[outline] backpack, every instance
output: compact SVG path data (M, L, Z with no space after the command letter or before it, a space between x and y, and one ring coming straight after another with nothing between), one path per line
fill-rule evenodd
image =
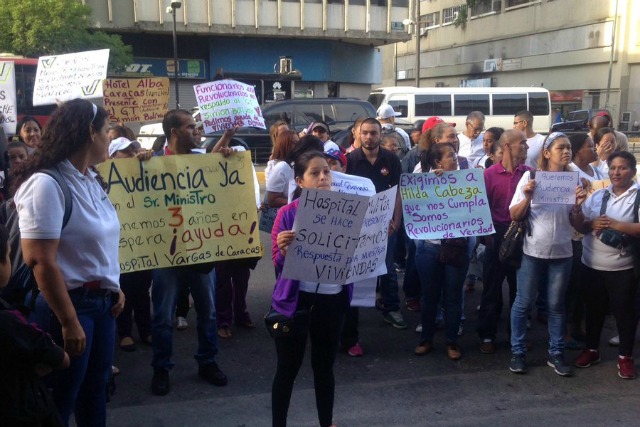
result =
M0 297L11 305L17 308L26 315L33 310L39 291L32 269L23 261L17 269L15 269L6 287L0 290ZM54 167L38 171L48 175L54 179L60 187L63 194L64 202L64 211L62 228L63 230L69 221L72 209L72 199L70 190L66 181L58 169L55 165ZM7 207L5 204L4 208L6 220L13 223L18 221L18 215L11 216L7 214ZM28 304L25 304L26 298L31 290L31 295ZM7 223L8 229L12 226L17 228L17 224L11 224ZM13 237L20 239L19 232Z

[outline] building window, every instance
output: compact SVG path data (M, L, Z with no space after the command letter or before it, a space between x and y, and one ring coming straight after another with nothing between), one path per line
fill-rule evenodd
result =
M530 3L536 3L540 1L538 0L506 0L506 8L518 6Z
M421 16L419 21L420 23L420 27L423 28L429 28L438 26L440 23L440 12L435 12Z
M502 0L485 0L487 1L477 2L470 10L470 16L475 17L473 16L478 16L494 12L500 12L502 7Z
M455 6L444 9L443 8L442 15L442 24L446 24L451 23L457 18L459 12L462 8L466 8L466 4L462 4L462 5Z

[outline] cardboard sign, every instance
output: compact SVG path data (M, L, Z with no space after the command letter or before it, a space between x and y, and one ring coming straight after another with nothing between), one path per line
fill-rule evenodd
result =
M371 197L361 196L322 190L302 190L293 229L297 234L287 251L282 276L290 279L333 284L346 284L387 273L385 263L388 224L393 212L396 187Z
M234 80L221 80L195 85L194 89L201 115L205 133L211 133L222 130L230 129L235 126L244 127L253 127L266 128L262 113L257 100L254 87Z
M445 172L439 177L433 173L417 174L401 174L400 190L405 228L408 237L412 239L431 239L436 240L446 238L467 237L491 234L495 232L493 225L485 188L483 169L475 168L449 172Z
M0 61L0 125L4 130L6 135L12 135L16 133L17 113L16 91L15 76L15 66L13 62L9 61Z
M109 49L98 50L59 55L45 56L39 58L33 94L33 106L54 104L77 98L90 99L103 97L101 81L106 78L109 55Z
M557 204L570 205L575 204L576 198L576 188L579 183L579 172L575 171L567 172L559 172L537 171L535 177L535 188L532 199L532 203L547 204Z
M162 120L169 107L169 79L164 77L159 78L121 79L104 79L103 84L103 92L104 108L110 113L110 121L126 123L154 121Z
M134 158L129 159L111 160L99 165L98 169L109 185L109 196L118 214L121 225L120 254L120 266L123 273L156 268L196 264L220 260L261 256L262 252L257 224L257 215L250 152L234 153L226 158L219 154L202 154L161 156L142 162Z

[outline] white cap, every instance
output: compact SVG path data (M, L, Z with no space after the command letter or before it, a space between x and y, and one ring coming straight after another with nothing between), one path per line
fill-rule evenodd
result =
M139 142L134 140L135 141L131 141L124 137L120 137L111 141L109 148L109 157L113 157L116 152L127 148L132 145L134 149L138 150L141 146Z
M394 111L393 107L387 104L380 106L377 111L377 118L382 119L387 119L391 117L395 117L403 115L402 114L402 113Z

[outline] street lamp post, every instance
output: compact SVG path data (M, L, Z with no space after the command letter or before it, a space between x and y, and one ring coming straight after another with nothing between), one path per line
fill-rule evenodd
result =
M419 24L420 12L419 0L414 0L413 5L414 19L412 20L407 18L402 21L404 25L414 25L414 32L416 40L416 57L415 62L416 66L415 81L415 86L420 88L420 68L421 66L420 61L421 41L421 37Z
M174 81L175 87L176 105L176 109L180 108L179 95L179 89L178 74L179 68L177 52L177 42L176 19L176 10L181 8L181 1L172 1L170 6L167 11L172 13L173 21L173 45L174 67Z

